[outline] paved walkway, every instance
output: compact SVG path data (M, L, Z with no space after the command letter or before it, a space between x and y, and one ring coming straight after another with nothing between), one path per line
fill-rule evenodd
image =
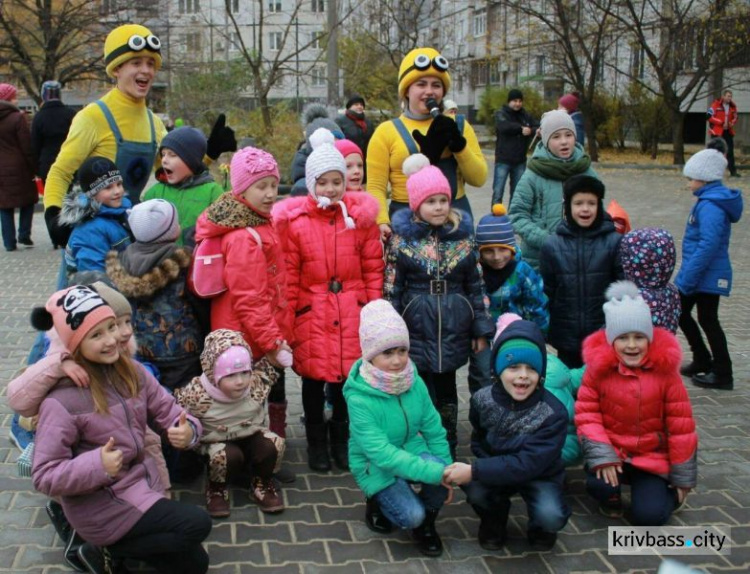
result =
M574 513L552 552L535 552L525 543L525 515L522 503L513 503L510 524L510 539L505 550L494 553L484 552L475 541L478 521L461 494L441 515L438 525L447 550L441 560L423 558L412 546L405 532L379 537L363 526L364 502L350 475L341 473L317 474L306 469L299 382L295 376L287 378L291 408L287 455L299 479L284 490L288 510L275 517L262 515L241 490L232 491L232 518L216 521L208 543L213 573L274 572L304 573L325 572L357 573L490 572L654 572L661 560L657 556L623 557L607 555L607 527L627 522L602 518L584 491L581 469L570 471L568 500ZM704 526L717 524L732 526L733 546L731 556L681 556L682 561L709 572L750 570L750 345L750 234L745 220L733 229L734 295L722 301L721 314L735 364L735 392L704 391L689 386L700 435L699 486L670 524ZM44 497L34 492L28 479L17 478L15 461L19 452L6 440L11 414L4 400L0 405L0 572L67 572L61 561L61 546L43 510ZM35 215L34 248L0 255L0 377L7 382L22 364L35 335L27 321L31 306L44 303L53 285L59 253L50 251L42 214ZM673 170L604 169L600 170L611 198L616 198L630 213L636 226L664 226L681 242L684 221L692 200L682 178ZM176 487L176 498L202 504L202 481ZM467 446L469 435L466 386L461 386L460 443ZM489 208L490 183L471 193L475 213L482 214ZM469 457L468 446L460 447L459 456ZM729 182L747 186L745 178Z

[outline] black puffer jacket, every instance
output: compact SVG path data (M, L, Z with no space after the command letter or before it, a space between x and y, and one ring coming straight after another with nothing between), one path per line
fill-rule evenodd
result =
M548 341L553 347L571 352L579 350L585 337L604 326L604 315L602 307L605 301L604 292L612 282L624 278L619 254L620 234L615 231L614 223L606 212L600 225L589 228L581 228L564 221L559 225L555 234L548 237L542 248L540 260L540 269L550 306L550 323Z
M344 134L345 138L357 144L362 151L364 159L366 157L368 144L373 134L374 130L372 122L364 116L363 119L366 126L365 130L349 115L350 111L337 117L335 121L339 126Z
M410 356L421 372L441 373L455 371L467 362L471 349L471 339L484 336L491 340L495 327L485 305L481 275L477 265L478 255L474 247L473 222L465 212L459 227L451 233L452 226L436 228L422 222L414 221L412 210L404 209L396 212L392 219L393 235L388 247L384 290L385 296L403 317L410 332Z
M38 163L38 175L45 181L50 168L55 161L62 145L66 138L71 124L76 111L58 100L52 100L45 103L35 115L31 127L31 144L34 157Z
M534 132L539 127L539 123L527 112L522 108L516 112L506 104L503 108L495 113L496 146L495 153L495 162L515 165L526 162L527 151ZM522 133L522 127L531 127L532 135L525 137Z

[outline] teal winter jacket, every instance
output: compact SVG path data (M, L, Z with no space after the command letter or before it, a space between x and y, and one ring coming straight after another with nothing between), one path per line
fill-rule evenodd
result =
M351 471L357 483L368 498L395 483L397 478L436 485L441 482L444 466L437 462L423 460L420 455L427 452L445 461L446 465L452 462L445 432L438 413L432 403L426 386L414 367L414 383L409 390L399 395L388 394L369 385L360 374L361 358L353 365L343 391L348 408L350 421L349 460Z
M582 462L581 450L574 422L575 411L574 406L578 391L581 385L585 367L570 369L555 356L547 353L547 368L544 385L546 390L553 394L565 407L568 413L569 420L567 433L562 454L563 461L566 467L574 466Z

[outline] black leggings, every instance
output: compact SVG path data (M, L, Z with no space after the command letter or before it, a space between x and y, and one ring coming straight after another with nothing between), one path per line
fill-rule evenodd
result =
M305 419L306 424L321 424L325 422L324 408L326 397L326 382L302 377L302 400ZM346 403L343 396L343 383L332 383L328 385L329 399L333 405L333 409L331 419L337 422L344 422L348 421L348 411Z
M427 387L434 405L439 409L443 404L458 404L457 388L456 383L456 371L451 372L437 373L419 372L419 374L424 381Z
M169 574L204 574L208 571L209 558L201 543L207 538L211 530L212 520L205 510L197 506L165 499L161 499L148 510L124 537L107 548L114 558L131 559L143 561L156 568L158 572Z
M279 376L276 383L272 386L268 396L268 403L286 403L285 384L285 369L281 368L275 368Z
M679 325L685 336L693 354L693 361L703 366L713 364L713 372L719 376L732 376L732 363L729 355L726 337L719 321L718 312L720 298L718 294L697 293L692 295L686 295L680 294L682 310ZM694 320L691 314L694 307L697 307L698 323ZM705 334L711 350L710 353L701 334L701 328Z

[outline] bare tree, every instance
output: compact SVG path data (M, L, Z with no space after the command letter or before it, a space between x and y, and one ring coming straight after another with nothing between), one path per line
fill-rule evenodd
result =
M102 47L106 31L100 22L96 3L86 0L6 0L0 3L0 29L4 32L0 37L0 65L6 65L31 97L40 102L40 87L43 81L55 79L64 85L74 81L101 78L102 67Z
M589 154L593 161L598 161L598 149L596 139L596 126L593 122L594 110L593 105L595 94L601 80L601 74L606 53L616 40L613 28L614 21L608 8L615 0L600 0L597 4L584 0L550 0L546 2L530 2L526 0L501 0L500 3L531 18L533 24L539 27L539 36L537 40L547 40L547 52L554 68L581 95L580 108L584 116L586 134L589 144Z
M640 52L648 63L648 73L638 65L619 70L653 93L661 97L671 117L673 152L673 164L678 165L684 164L684 114L696 100L705 96L705 85L719 71L732 64L747 47L747 38L750 31L750 6L740 0L617 0L605 3L601 0L593 0L601 10L605 10L634 41L634 48Z

